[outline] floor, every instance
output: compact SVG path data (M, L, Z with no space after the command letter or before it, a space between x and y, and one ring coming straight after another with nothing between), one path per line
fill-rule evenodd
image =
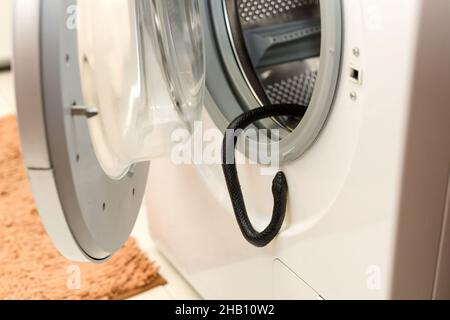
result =
M0 69L8 59L11 54L12 48L11 44L12 32L12 13L11 15L12 10L13 0L1 0L0 3Z
M147 221L146 208L143 207L140 214L135 228L132 235L136 238L140 246L145 253L161 267L161 275L168 281L168 285L161 287L155 289L134 297L133 299L146 300L165 300L169 299L182 300L199 299L200 297L171 265L158 250L155 246L149 234L147 226ZM13 78L11 72L0 72L0 117L15 113L15 102Z

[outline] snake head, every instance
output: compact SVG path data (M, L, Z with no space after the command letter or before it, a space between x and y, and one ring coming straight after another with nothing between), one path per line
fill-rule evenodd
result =
M283 194L287 193L288 189L288 186L287 179L284 173L280 171L280 172L277 173L273 180L272 185L272 192L274 195L277 194Z

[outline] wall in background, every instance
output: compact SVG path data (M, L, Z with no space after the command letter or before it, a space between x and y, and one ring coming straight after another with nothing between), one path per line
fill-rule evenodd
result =
M12 6L13 0L0 0L0 67L10 63L12 52Z

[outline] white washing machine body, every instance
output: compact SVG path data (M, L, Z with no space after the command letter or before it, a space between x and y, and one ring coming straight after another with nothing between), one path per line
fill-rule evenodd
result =
M220 165L173 165L169 159L152 162L147 197L151 234L163 252L203 296L209 298L314 298L334 299L449 298L450 284L447 277L448 245L448 221L449 141L449 94L446 88L450 74L449 51L449 33L441 28L450 7L442 1L373 1L343 0L342 5L343 36L341 68L332 110L322 131L311 148L297 160L286 163L283 167L289 182L289 199L288 220L278 238L266 249L255 248L244 240L236 223ZM239 170L250 215L262 225L270 220L272 201L270 186L272 176L261 175L261 167L254 165L242 165ZM217 108L216 101L209 94L203 116L205 132L221 122L206 111ZM360 71L360 83L349 76L353 68Z
M25 161L39 210L49 234L58 248L69 260L103 262L119 249L131 232L145 192L151 233L157 245L204 298L284 298L329 299L450 298L450 249L449 195L450 95L450 28L446 28L450 2L435 0L346 0L294 1L310 19L298 21L283 10L281 16L292 18L280 28L273 29L254 21L263 14L264 0L260 11L248 17L248 0L205 1L185 0L192 7L172 6L175 1L100 1L94 21L102 21L99 41L82 42L76 23L77 4L95 2L68 0L16 0L14 64L20 127ZM184 124L195 118L201 126L202 151L219 150L221 141L208 134L223 131L232 119L244 111L280 100L271 82L291 62L308 74L302 83L314 84L309 91L280 95L287 99L305 99L309 106L304 119L270 119L257 125L282 131L279 160L289 182L288 216L279 235L265 248L255 248L244 240L236 223L220 163L212 164L194 158L190 164L175 164L172 156L159 157L168 137L165 124L173 125L175 108ZM238 167L251 221L260 228L267 224L272 203L270 170L261 165L248 163ZM184 43L174 41L183 27L167 18L172 15L193 20ZM104 24L114 27L115 13L130 21L123 40ZM187 108L198 105L198 92L186 90L186 83L201 89L206 74L206 90L203 110ZM145 40L148 25L154 26L156 37L152 43ZM192 62L192 79L185 76L186 61ZM168 84L163 90L150 90L157 81ZM204 52L195 37L201 34L204 40ZM152 94L158 97L148 109L143 101L151 101ZM153 25L153 13L164 23ZM155 51L154 60L149 59L146 49ZM186 50L176 50L179 43L186 44ZM276 61L281 68L270 68ZM196 32L202 23L203 33ZM295 42L307 38L309 43Z

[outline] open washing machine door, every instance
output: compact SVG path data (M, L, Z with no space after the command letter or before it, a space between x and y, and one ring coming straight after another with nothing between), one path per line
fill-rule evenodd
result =
M178 1L104 0L18 0L15 4L15 46L14 61L18 114L24 159L37 205L44 224L55 245L66 258L78 261L101 262L106 260L123 245L131 233L141 206L147 180L150 160L165 154L171 143L170 133L179 128L188 130L201 111L204 85L203 36L197 0Z

